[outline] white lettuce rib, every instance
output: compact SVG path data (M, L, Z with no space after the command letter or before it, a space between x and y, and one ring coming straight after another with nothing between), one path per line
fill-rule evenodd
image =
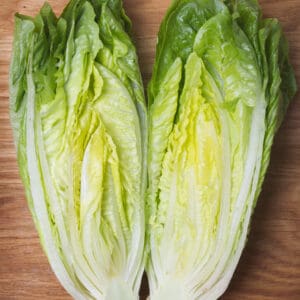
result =
M196 295L196 299L215 299L210 293L214 294L214 293L221 295L226 289L232 276L241 254L243 248L245 244L254 199L255 195L255 189L251 189L251 186L257 183L259 174L265 128L264 119L265 121L265 101L264 97L261 97L256 106L253 113L251 131L249 141L249 149L244 173L245 175L237 201L233 210L234 214L232 220L231 229L229 233L229 239L225 251L218 264L217 268L213 270L212 275L199 289ZM243 231L236 250L232 248L241 222L243 222ZM233 251L235 253L230 267L227 265L230 260L230 256ZM245 209L247 209L245 219L242 219ZM213 287L217 282L216 293Z
M27 85L28 89L27 102L26 129L26 139L27 145L26 150L28 174L29 177L31 194L39 232L41 234L43 246L47 254L51 266L58 279L68 292L76 299L81 300L88 299L88 297L81 292L74 284L67 271L60 257L53 238L49 217L46 205L46 201L44 192L42 179L40 176L39 159L36 147L37 147L37 143L35 117L36 117L35 110L35 88L32 76L32 73L27 73Z

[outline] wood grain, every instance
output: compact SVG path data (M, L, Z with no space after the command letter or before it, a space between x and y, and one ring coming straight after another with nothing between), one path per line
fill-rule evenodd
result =
M277 135L273 149L271 164L252 222L252 228L246 248L233 279L228 290L222 299L227 300L243 299L248 300L300 300L300 106L299 93L290 107L283 125ZM43 0L2 0L0 6L0 252L0 300L16 300L48 299L55 300L70 299L53 274L43 253L25 200L23 187L19 178L8 115L8 68L11 50L13 27L13 15L16 11L33 16L43 4ZM140 64L144 79L147 84L151 72L155 50L156 36L160 22L169 4L169 0L124 0L126 10L133 22L133 33L138 51ZM298 80L300 77L300 0L281 1L271 0L260 1L265 15L279 18L290 43L291 58ZM49 0L55 11L59 13L67 1L63 0ZM144 283L141 291L143 300L148 291Z

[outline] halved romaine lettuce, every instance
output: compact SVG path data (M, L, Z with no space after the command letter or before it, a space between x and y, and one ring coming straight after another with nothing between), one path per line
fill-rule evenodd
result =
M144 194L146 186L146 111L142 83L135 48L128 34L130 23L123 10L121 0L88 1L72 0L58 19L46 3L35 18L19 15L15 17L15 32L10 75L10 112L21 176L25 185L28 202L44 249L54 272L67 291L76 299L138 299L138 293L144 266Z
M161 25L153 74L148 90L149 104L148 177L147 205L148 259L147 270L150 286L150 296L152 300L217 299L226 290L245 245L251 216L257 200L269 161L271 147L275 133L296 90L294 75L288 60L288 48L278 21L274 19L262 19L257 1L178 0L173 3Z

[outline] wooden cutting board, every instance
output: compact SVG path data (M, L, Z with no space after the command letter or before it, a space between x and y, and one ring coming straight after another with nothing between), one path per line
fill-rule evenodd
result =
M249 240L238 267L228 290L222 299L231 300L295 300L300 299L300 98L298 93L275 140L271 163L253 219ZM0 5L0 251L0 300L71 299L60 285L53 274L42 251L26 202L22 185L19 177L8 114L8 67L10 58L13 28L13 16L15 12L32 15L37 13L44 0L1 0ZM155 52L156 36L162 18L171 0L124 0L126 11L133 23L133 35L136 42L140 64L145 83L149 81ZM300 79L300 0L277 1L273 0L260 0L265 16L276 17L281 21L290 44L291 60L296 71L297 78ZM68 0L49 0L56 13L60 13ZM147 286L143 284L141 293L144 300L147 293Z

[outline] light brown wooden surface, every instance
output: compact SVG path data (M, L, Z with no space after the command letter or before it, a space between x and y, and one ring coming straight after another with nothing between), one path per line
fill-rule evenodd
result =
M274 145L271 164L253 219L249 240L230 287L222 299L227 300L274 300L300 300L300 105L299 93L290 107L283 125L278 134ZM70 298L59 284L52 272L42 251L26 202L22 185L18 173L8 115L8 68L10 56L13 28L13 15L16 11L33 16L41 6L44 0L1 0L0 5L0 252L0 299L4 300L21 299L19 300L44 299L58 300ZM133 33L138 51L140 64L145 83L149 80L155 51L156 34L161 20L169 4L170 0L124 0L126 11L133 21ZM298 80L300 76L300 0L276 1L260 1L265 15L279 18L290 43L291 58ZM67 0L49 0L56 13L59 13ZM141 288L143 296L147 293L145 285Z

